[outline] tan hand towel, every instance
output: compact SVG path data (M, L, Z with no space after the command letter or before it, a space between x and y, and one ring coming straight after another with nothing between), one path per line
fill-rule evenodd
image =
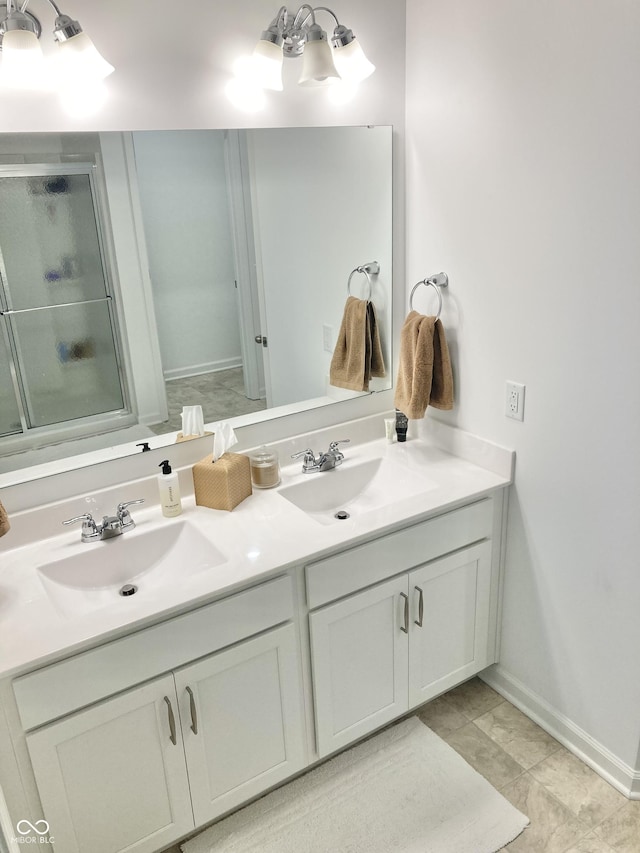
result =
M453 383L450 359L444 330L440 321L435 318L422 315L415 311L410 311L401 330L399 367L394 400L395 407L411 419L423 418L428 404L440 409L451 409L453 405Z
M374 377L381 378L386 375L383 356L380 339L375 308L372 302L368 302L367 306L368 322L370 331L371 347L371 355L367 362L368 368L368 378Z
M10 526L9 520L5 508L0 501L0 537L9 532Z
M374 306L369 302L349 296L346 301L343 315L330 367L330 385L356 391L369 391L369 379L373 376L384 376L384 364Z
M428 405L443 410L452 410L454 401L454 391L451 361L443 325L438 318L434 325L434 359L432 385Z

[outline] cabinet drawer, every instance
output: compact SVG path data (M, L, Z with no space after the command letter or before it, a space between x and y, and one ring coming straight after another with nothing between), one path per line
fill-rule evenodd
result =
M491 536L493 520L493 498L486 498L472 504L436 517L306 566L307 602L310 609L314 608L463 547Z
M23 727L28 730L234 643L293 618L294 608L291 577L283 576L198 609L192 612L75 656L14 680L13 687Z

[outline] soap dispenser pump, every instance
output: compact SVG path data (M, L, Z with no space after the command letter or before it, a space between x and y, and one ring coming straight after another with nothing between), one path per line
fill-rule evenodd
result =
M169 518L179 516L182 512L182 506L179 485L178 474L173 472L168 460L163 460L158 467L162 468L162 472L158 477L161 509L164 516Z

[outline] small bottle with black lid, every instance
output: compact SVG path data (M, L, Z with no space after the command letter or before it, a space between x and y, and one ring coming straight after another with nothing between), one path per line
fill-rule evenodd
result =
M158 477L161 509L164 516L169 518L179 516L182 512L182 508L178 476L178 474L173 472L168 460L165 460L158 466L162 468L162 472Z

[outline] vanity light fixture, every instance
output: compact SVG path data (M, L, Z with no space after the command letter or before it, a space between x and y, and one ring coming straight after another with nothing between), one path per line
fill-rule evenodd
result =
M269 26L262 34L251 56L239 61L235 67L235 76L226 89L229 97L238 107L248 109L257 108L264 103L263 90L283 91L282 71L284 58L303 58L298 84L305 87L328 86L331 101L344 102L354 95L358 84L374 72L375 67L366 57L352 30L342 25L333 11L326 7L302 4L295 15L282 6ZM326 12L334 18L335 26L331 41L316 19L316 12Z
M29 1L8 0L0 3L0 54L2 58L0 69L0 83L5 87L25 89L45 89L56 88L63 92L80 88L86 91L87 86L98 83L115 70L101 55L78 21L62 13L54 0L46 0L56 13L53 31L53 38L57 45L57 54L50 68L43 53L39 40L42 30L40 22L27 8Z

